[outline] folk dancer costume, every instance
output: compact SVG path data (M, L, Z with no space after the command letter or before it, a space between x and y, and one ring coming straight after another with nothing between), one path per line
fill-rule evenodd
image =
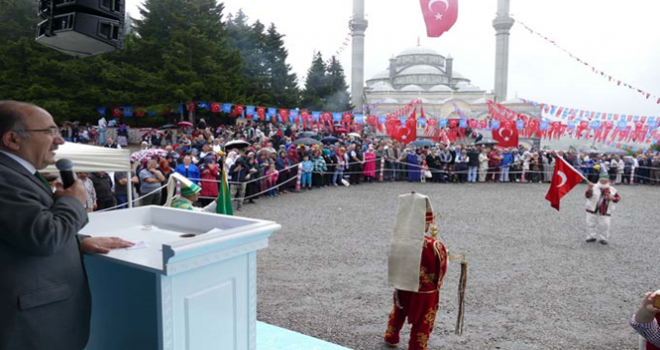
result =
M585 195L587 199L586 204L587 242L596 242L597 235L601 244L607 244L607 240L609 239L611 214L615 209L615 204L621 201L616 189L609 184L609 177L606 173L602 173L599 178L608 180L604 183L599 181L598 183L588 189Z
M412 327L409 345L409 350L426 350L434 324L439 305L439 294L447 267L448 254L444 245L434 238L425 236L426 224L430 224L433 220L433 214L431 204L427 196L413 193L400 196L396 222L389 250L388 265L389 283L394 286L394 305L389 317L385 340L388 345L395 346L400 342L399 334L407 318Z

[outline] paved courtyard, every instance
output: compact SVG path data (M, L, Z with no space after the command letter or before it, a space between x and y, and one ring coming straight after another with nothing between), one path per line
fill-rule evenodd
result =
M387 283L387 251L399 195L413 190L430 196L435 209L441 213L440 236L452 253L466 253L469 263L464 334L460 337L453 334L457 311L457 289L460 267L459 261L451 261L441 296L441 307L430 343L432 349L637 349L637 336L627 323L645 291L659 289L657 259L660 243L659 232L660 188L619 186L622 199L612 220L611 245L584 243L584 184L578 187L562 201L562 212L554 211L544 199L548 184L495 184L455 185L388 183L315 190L301 194L287 194L275 199L263 198L253 205L246 205L240 215L276 221L284 227L270 239L270 247L258 253L258 320L355 349L384 349L382 338L391 306L392 290ZM404 328L403 341L407 342L409 328Z

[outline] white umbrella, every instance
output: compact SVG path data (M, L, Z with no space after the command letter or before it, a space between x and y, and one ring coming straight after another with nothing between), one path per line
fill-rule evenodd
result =
M225 149L226 150L236 148L244 148L249 146L250 145L247 141L241 140L233 140L228 142L224 145Z
M361 135L357 133L353 132L354 133L349 133L348 136L359 138L361 138Z

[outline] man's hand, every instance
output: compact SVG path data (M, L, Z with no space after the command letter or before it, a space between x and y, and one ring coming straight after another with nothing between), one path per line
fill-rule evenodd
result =
M131 247L135 244L116 237L85 237L81 242L81 247L84 253L93 254L105 254L109 253L111 249L115 249Z
M87 196L86 191L83 184L81 180L76 179L73 184L65 190L61 184L56 184L56 190L53 195L57 198L61 196L70 196L75 198L79 200L81 204L85 205L87 200Z

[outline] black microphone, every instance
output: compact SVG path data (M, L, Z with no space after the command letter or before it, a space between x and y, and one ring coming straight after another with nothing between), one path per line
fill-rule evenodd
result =
M60 177L62 181L63 185L65 189L73 185L76 178L75 174L72 169L74 164L68 159L61 159L56 162L56 166L60 173Z

